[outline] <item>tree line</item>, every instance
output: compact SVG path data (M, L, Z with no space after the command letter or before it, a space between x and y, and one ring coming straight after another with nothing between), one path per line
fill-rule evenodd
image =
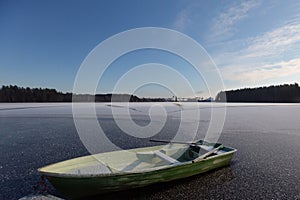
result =
M12 85L8 86L3 86L0 90L0 102L70 102L72 99L72 94L70 93L65 93L59 92L54 89L50 89L46 88L45 89L39 88L32 88L26 87L26 88L15 86L17 85Z
M72 100L76 102L130 102L134 102L165 101L161 98L140 98L134 95L126 94L98 94L94 95L86 94L78 94L66 93L60 92L54 89L43 88L39 88L19 87L15 85L11 85L7 86L3 86L0 89L0 102L59 102L72 102Z
M163 98L140 98L134 95L128 94L98 94L94 95L86 94L78 94L66 93L60 92L54 89L43 88L39 88L19 87L15 85L11 85L7 86L2 86L0 89L0 102L72 102L72 100L76 102L145 102L163 102L167 100ZM220 102L250 102L273 103L300 103L300 86L296 83L294 84L287 84L275 86L252 88L247 88L235 90L226 91L222 91L217 94L215 101Z
M274 85L267 87L247 88L235 90L226 91L222 91L218 93L215 99L215 101L220 102L248 102L271 103L300 103L300 88L297 82L293 84L287 84L274 86Z

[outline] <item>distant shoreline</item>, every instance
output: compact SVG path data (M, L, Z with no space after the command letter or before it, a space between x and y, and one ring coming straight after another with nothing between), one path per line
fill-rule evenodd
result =
M222 91L217 94L216 99L215 97L216 102L241 103L300 103L300 88L297 82L294 84L288 84L273 86L254 88L247 88L235 90L226 91Z
M177 100L177 97L169 98L141 98L132 94L98 94L94 95L86 94L76 94L59 92L55 89L43 88L39 88L19 87L15 85L3 86L0 89L0 103L57 103L80 102L151 102L216 102L239 103L300 103L300 88L297 82L294 84L287 84L275 86L252 88L237 89L237 90L222 91L217 94L215 100L211 97L206 99L201 98L201 100L194 98L182 98L184 101Z
M137 102L159 102L165 100L162 98L140 98L134 95L126 94L98 94L94 95L86 94L78 94L66 93L60 92L55 89L43 88L39 88L19 87L15 85L14 86L10 85L11 86L3 86L0 89L0 102L3 103L45 103L53 103L58 102L56 103L79 102Z

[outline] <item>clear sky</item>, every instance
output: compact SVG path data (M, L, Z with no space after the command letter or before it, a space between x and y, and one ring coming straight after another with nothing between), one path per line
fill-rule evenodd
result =
M225 84L226 89L288 83L300 82L300 0L257 0L241 1L211 0L207 1L141 0L118 0L97 1L73 0L0 0L0 85L7 85L14 84L26 87L44 87L55 88L61 91L71 91L77 71L84 59L91 50L102 41L115 34L129 29L143 27L162 27L177 30L193 38L203 46L219 68ZM174 59L170 63L169 54L162 52L147 51L136 52L116 62L99 87L99 92L110 92L114 79L122 74L125 64L129 68L135 64L140 64L148 62L165 62L171 66L181 65L181 72L195 85L200 97L203 84L201 78L193 75L193 71L182 61ZM159 88L146 86L144 96L161 96L168 96L172 94Z

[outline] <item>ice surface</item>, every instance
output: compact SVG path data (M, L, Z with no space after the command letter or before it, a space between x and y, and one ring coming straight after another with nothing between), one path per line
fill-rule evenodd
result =
M267 187L270 196L277 190L287 191L291 194L298 191L291 186L299 180L299 157L300 115L300 104L236 104L228 104L225 123L221 137L224 144L238 148L237 161L233 166L235 177L233 181L227 184L233 187L237 185L243 187L245 192L251 186L249 193ZM38 180L37 168L68 159L90 154L83 145L77 133L74 123L72 112L72 103L0 103L0 199L16 199L32 192L32 188ZM146 146L157 145L157 143L150 142L148 138L140 138L129 135L120 130L112 117L112 107L116 108L115 117L126 122L130 120L126 114L128 110L133 121L140 126L147 126L151 121L156 122L162 112L158 106L150 112L153 117L149 117L149 110L153 105L164 105L167 115L166 123L160 132L152 137L156 139L174 139L174 134L178 129L181 119L185 129L185 134L175 139L188 141L194 133L190 131L193 124L200 122L196 137L203 138L208 128L211 117L210 103L100 103L95 103L97 119L105 131L107 138L119 147L127 149ZM81 103L79 117L86 122L87 127L93 116L85 110L89 104ZM104 152L103 146L95 140L94 145L95 151ZM197 108L200 112L200 118L194 118L188 113L193 113ZM216 110L225 108L223 103L212 103ZM181 118L181 113L186 113L187 118ZM211 174L207 183L212 181ZM202 176L201 183L206 179ZM195 191L200 189L196 187Z

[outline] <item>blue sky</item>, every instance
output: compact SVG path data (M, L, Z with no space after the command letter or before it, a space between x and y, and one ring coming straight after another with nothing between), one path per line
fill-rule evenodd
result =
M90 1L28 0L24 1L2 0L0 4L0 85L16 84L22 86L55 88L62 91L71 91L77 71L85 58L92 49L102 41L115 34L130 29L142 27L162 27L177 30L193 38L203 46L216 64L222 76L226 89L288 83L300 82L300 2L296 0L277 0L221 1L217 0L203 1L161 1L157 0L149 1L114 1ZM99 92L110 92L116 78L125 70L123 66L127 65L127 69L134 65L149 62L159 62L171 65L176 69L176 64L184 67L177 67L189 79L201 96L201 90L205 90L201 77L197 77L187 64L165 53L143 51L134 53L123 59L116 61L99 86ZM160 96L164 93L155 86L151 87L147 86L139 95L150 96ZM166 90L165 96L171 95ZM186 97L190 94L181 94Z

